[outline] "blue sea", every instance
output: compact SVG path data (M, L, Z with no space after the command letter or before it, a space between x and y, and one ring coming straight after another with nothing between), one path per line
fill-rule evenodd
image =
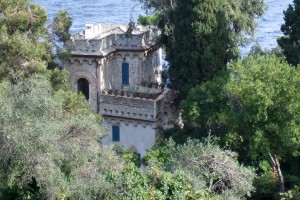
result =
M50 17L50 21L58 10L68 10L72 17L73 23L71 30L73 33L78 32L83 29L85 24L90 22L93 23L123 23L127 24L130 20L136 21L139 15L144 15L145 13L139 0L31 0L43 6L47 11ZM257 42L264 48L269 49L273 48L277 46L277 38L282 35L280 28L282 23L284 22L283 17L283 11L287 9L288 5L292 3L292 0L264 0L268 7L263 17L256 19L258 25L252 43L245 47L241 47L241 51L243 56L247 55L250 50L250 47Z

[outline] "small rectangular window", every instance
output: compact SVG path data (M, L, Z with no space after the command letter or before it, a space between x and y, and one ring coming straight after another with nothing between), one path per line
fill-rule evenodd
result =
M115 142L119 142L120 140L120 130L119 126L112 126L112 141Z

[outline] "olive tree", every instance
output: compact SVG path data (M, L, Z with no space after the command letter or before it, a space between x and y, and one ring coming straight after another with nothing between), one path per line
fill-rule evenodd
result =
M56 199L60 196L69 197L73 199L88 199L96 196L107 195L112 185L104 180L110 171L121 171L123 163L109 148L100 147L99 142L101 136L100 129L99 117L88 111L89 107L80 106L80 103L88 105L82 96L77 97L77 107L80 112L70 111L64 107L69 105L61 93L53 94L50 82L44 77L35 75L25 81L22 81L15 85L8 82L4 82L0 83L0 168L0 197L7 198L7 191L14 190L19 194L30 195L32 198L37 195L47 199Z

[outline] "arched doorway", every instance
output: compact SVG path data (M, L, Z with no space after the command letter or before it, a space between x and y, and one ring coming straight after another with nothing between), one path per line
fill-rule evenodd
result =
M83 94L88 101L89 99L89 83L86 79L82 78L80 79L79 79L77 83L78 87L78 93L81 93L79 92L83 93Z

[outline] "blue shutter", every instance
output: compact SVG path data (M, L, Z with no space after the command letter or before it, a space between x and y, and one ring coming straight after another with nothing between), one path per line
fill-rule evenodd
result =
M125 85L129 85L129 64L127 63L122 63L122 84Z
M120 130L119 126L112 126L112 141L116 142L120 141Z

